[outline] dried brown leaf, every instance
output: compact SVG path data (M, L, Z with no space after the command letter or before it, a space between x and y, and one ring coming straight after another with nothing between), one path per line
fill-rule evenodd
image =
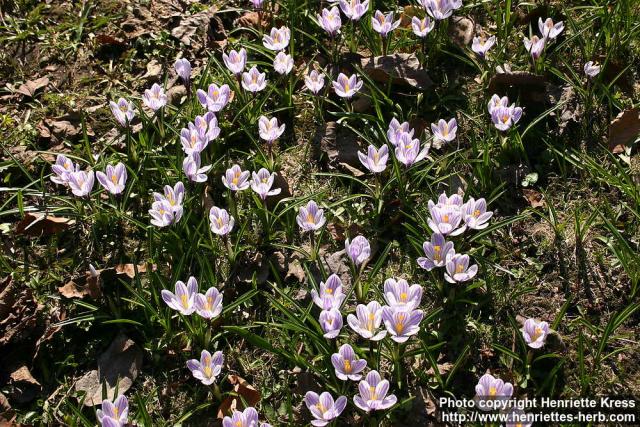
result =
M58 217L37 213L26 213L24 218L16 224L15 233L31 236L36 236L56 234L66 230L75 223L75 220L62 217Z
M393 84L424 90L434 85L428 74L414 54L397 53L392 55L363 58L362 63L363 70L375 81L386 85L389 81Z
M29 80L25 83L20 86L16 91L17 92L24 95L29 97L33 97L38 90L46 87L49 83L48 77L42 77L35 80Z
M632 144L640 134L640 109L636 108L623 110L611 123L609 129L609 147L614 154L624 153L626 147Z
M217 417L220 419L236 410L241 410L248 406L254 406L261 400L261 393L257 390L244 379L242 377L235 375L228 375L228 380L233 386L233 394L228 395L221 403L218 409Z

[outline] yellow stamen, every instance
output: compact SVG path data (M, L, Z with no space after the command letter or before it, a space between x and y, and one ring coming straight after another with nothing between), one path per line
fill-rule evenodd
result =
M352 371L352 367L350 361L348 360L344 360L344 370L346 373L350 373Z
M188 308L188 299L186 294L183 294L181 297L181 302L184 309Z

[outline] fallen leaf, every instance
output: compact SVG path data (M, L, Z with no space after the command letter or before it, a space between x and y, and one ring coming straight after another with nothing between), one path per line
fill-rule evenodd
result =
M29 80L25 83L20 86L16 91L17 92L29 97L33 97L38 90L46 87L49 83L48 77L42 77L35 80Z
M118 275L125 275L131 279L135 278L136 274L136 265L129 263L127 264L119 264L114 267L115 271ZM138 264L137 269L138 273L145 273L147 270L147 264ZM156 266L153 265L151 270L155 271Z
M547 83L544 76L524 71L511 71L507 66L502 70L491 77L487 90L489 94L497 94L501 96L507 95L511 99L519 98L521 105L530 104L526 106L539 105L544 105L547 101Z
M438 371L441 376L448 374L454 366L453 363L447 362L443 362L445 363L437 363L437 367ZM426 373L428 375L434 375L434 370L432 366Z
M24 403L33 400L41 390L42 388L41 384L32 376L27 366L25 365L21 365L10 374L10 381L15 391L11 395L12 400L18 403Z
M229 384L233 385L233 394L228 395L221 403L218 409L217 417L220 419L236 410L241 410L248 406L253 407L261 400L261 394L251 385L247 381L241 377L236 375L228 375Z
M218 8L213 6L207 9L186 17L181 20L179 25L171 30L171 34L187 46L195 48L213 44L222 49L226 44L226 34L223 23L216 14Z
M253 11L251 12L246 12L241 16L234 21L234 27L242 27L258 29L267 27L269 23L265 14L264 13L260 21L260 13Z
M452 39L459 47L463 48L467 46L472 42L475 32L475 22L469 17L463 17L457 16L452 18L451 23L448 28L449 35Z
M363 71L375 81L386 85L391 79L391 83L421 90L425 90L434 84L420 63L416 55L403 53L396 53L392 55L363 58L362 63Z
M117 47L121 48L126 46L126 43L122 40L113 36L105 34L98 34L95 38L96 42L103 46Z
M75 220L62 217L49 216L44 214L36 213L26 213L24 218L17 223L15 230L16 234L21 234L31 236L36 236L56 234L66 230L75 223Z
M627 109L619 113L615 119L610 123L608 140L611 151L616 154L623 153L626 146L630 146L640 135L640 109L636 108Z
M288 263L288 268L287 273L285 277L285 281L289 279L293 279L299 283L304 283L305 277L305 273L303 268L298 260L293 260Z
M523 196L528 202L532 208L545 207L546 203L543 195L539 192L535 190L531 189L523 189Z
M142 77L143 79L150 80L158 80L162 73L162 65L155 59L148 62L146 66L146 73Z
M83 299L86 295L93 299L98 299L102 294L100 284L100 278L99 273L94 274L90 271L85 274L84 283L77 283L72 280L63 286L58 288L59 293L67 298L78 298Z
M361 165L358 156L360 148L356 134L345 128L341 127L335 122L327 122L323 126L319 126L313 140L314 155L322 160L323 156L326 164L331 170L342 166L343 170L345 164L355 168Z

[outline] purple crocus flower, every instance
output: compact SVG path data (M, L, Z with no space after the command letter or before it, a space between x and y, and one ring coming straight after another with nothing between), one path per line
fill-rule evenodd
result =
M216 234L221 236L225 236L231 232L233 228L235 222L234 217L230 215L225 209L221 209L217 207L213 206L210 210L209 214L210 224L210 228L212 232Z
M378 330L382 322L383 311L381 305L375 301L371 301L367 305L359 304L356 308L356 315L350 314L347 317L347 321L350 327L357 333L364 338L373 341L378 341L384 338L387 332L384 330Z
M435 21L431 20L429 16L425 16L425 17L421 19L415 16L413 16L411 24L413 33L419 37L424 38L433 30L435 25Z
M282 28L272 28L269 35L263 35L263 45L268 49L275 51L281 51L285 49L289 44L291 33L290 29L285 26L280 27Z
M250 1L252 5L255 10L261 10L264 2L264 0L250 0Z
M483 198L476 200L474 198L470 198L462 207L463 220L468 228L478 230L484 229L489 225L488 222L494 212L488 211L487 213L487 207L486 200Z
M207 92L203 91L202 89L198 89L196 94L201 105L206 108L211 112L218 112L225 108L230 99L231 94L229 86L226 84L219 86L214 83L209 85Z
M362 2L359 0L340 0L339 4L342 11L350 20L354 21L358 21L368 10L369 4L369 0Z
M358 80L356 73L348 77L344 73L340 73L336 81L332 82L334 89L335 93L339 96L347 99L351 99L363 86L363 81Z
M144 94L142 98L144 104L149 108L154 111L156 111L161 108L165 106L167 102L167 97L163 88L159 84L154 83L150 89L145 90Z
M385 15L381 11L377 10L372 18L372 25L373 29L381 35L381 37L386 38L390 32L397 28L400 24L401 20L393 21L394 16L393 12L389 12L389 13Z
M492 36L485 40L481 40L478 36L473 38L472 47L472 51L479 55L480 57L485 58L486 54L491 47L493 47L496 41L496 36Z
M201 167L201 158L199 153L195 152L186 157L183 162L183 170L185 174L190 181L197 182L207 182L207 177L206 173L211 169L212 165Z
M494 94L488 104L488 111L490 115L492 113L494 109L501 107L508 107L509 105L509 101L508 97L504 96L505 97L501 97L496 94Z
M275 56L274 61L274 70L279 74L284 75L288 75L291 71L293 69L294 63L292 56L281 51Z
M425 146L421 151L421 147L419 139L413 139L410 134L405 133L400 136L395 151L396 159L407 167L410 167L414 164L424 159L428 154L429 147L425 145Z
M319 230L325 224L326 220L323 209L319 209L319 208L315 201L311 200L306 205L299 208L299 212L296 218L297 223L303 232L314 231Z
M454 9L456 9L459 7L456 7L458 2L454 2L450 0L420 0L420 2L425 9L427 13L431 16L436 20L442 20L446 19L452 15ZM460 2L459 2L461 7L461 0Z
M344 410L347 403L347 399L345 396L341 396L335 401L329 392L324 392L319 395L312 391L308 391L305 395L304 402L315 419L310 422L314 426L321 427L326 425L339 416Z
M530 54L534 61L540 58L545 46L546 40L544 37L540 39L537 35L533 35L530 39L526 37L523 40L526 49Z
M323 310L320 314L319 318L319 322L324 332L324 337L328 339L333 339L337 337L341 330L343 325L343 320L342 315L338 309L334 308L329 310Z
M275 189L271 190L274 182L275 177L275 173L269 173L269 171L262 167L258 172L252 172L252 179L251 186L252 190L256 192L260 197L264 201L269 196L280 194L281 190L280 188Z
M186 364L194 377L199 380L205 385L210 385L215 382L216 377L221 373L223 362L224 364L224 357L222 351L216 351L213 355L206 350L202 350L200 360L194 359L188 360Z
M493 109L491 113L492 122L497 129L501 131L505 131L509 129L520 120L523 111L521 107L516 107L514 103L509 107L498 107Z
M195 297L195 306L197 314L206 319L211 319L219 316L223 308L222 304L223 294L214 287L210 287L205 294L198 293Z
M124 427L128 421L128 414L129 410L127 397L123 395L119 395L113 402L107 399L102 401L101 409L96 410L96 416L99 423L103 426Z
M385 170L387 165L388 157L388 149L387 145L384 145L378 149L373 145L369 145L367 151L366 156L364 153L358 152L358 157L363 166L373 173L379 173Z
M442 209L446 209L461 210L463 203L463 198L458 194L453 194L449 196L444 192L439 195L437 204L430 200L428 202L428 206L429 210L435 207Z
M359 395L354 396L353 400L356 406L368 413L373 410L382 410L387 409L396 404L397 398L394 394L387 395L389 388L389 383L387 380L383 380L378 372L374 370L368 373L365 379L361 380L358 387L359 389Z
M541 348L546 342L547 337L549 333L549 324L544 321L538 321L534 319L530 318L525 321L522 329L521 329L523 337L528 346L535 349Z
M305 76L305 85L309 91L316 95L321 91L324 86L324 78L325 78L324 74L319 72L313 69L309 74Z
M593 61L588 61L584 66L584 73L590 78L595 78L600 72L601 68L598 64L597 66Z
M105 172L100 171L96 172L96 177L101 185L110 193L115 195L120 193L124 190L127 179L127 173L125 165L123 163L119 162L115 167L111 165L106 166Z
M242 171L239 165L235 164L231 168L227 169L225 174L222 178L222 181L225 187L226 187L232 191L241 191L249 188L250 184L248 180L250 175L250 171Z
M165 200L159 200L152 203L152 208L148 211L151 217L151 224L160 227L165 227L176 223L181 219L183 212L183 207L180 205L171 205L169 201Z
M442 119L441 119L436 123L431 123L431 129L434 136L438 141L446 142L450 142L455 139L457 130L457 122L455 118L451 118L448 122Z
M387 135L389 142L394 146L399 146L402 135L407 134L411 139L414 134L414 129L410 128L410 126L408 122L399 123L398 119L393 118L390 123L388 128Z
M341 279L336 274L332 274L327 278L326 282L320 282L319 288L319 292L314 289L311 292L311 296L314 303L323 310L339 309L347 295L343 294L343 285Z
M454 254L447 259L446 264L446 272L444 276L445 280L450 283L464 282L472 279L478 273L478 267L476 264L469 266L470 260L468 255Z
M273 144L273 142L279 138L283 133L285 129L285 124L279 125L277 118L274 117L270 119L263 115L259 119L258 123L260 139L261 138L269 144Z
M484 411L488 411L493 410L496 406L485 403L489 400L503 399L505 400L510 398L513 393L513 385L487 373L482 376L475 388L476 394L475 398L477 403L478 408Z
M207 147L208 143L198 128L193 124L189 123L187 128L183 128L180 133L180 139L184 153L188 155L195 153L200 153Z
M185 84L189 84L191 72L192 70L190 62L185 58L180 58L174 63L174 67L178 76L182 79Z
M235 75L238 76L242 74L245 68L247 59L247 53L245 48L241 48L239 51L231 50L228 55L224 53L222 55L225 65L230 72Z
M117 103L110 101L110 107L113 114L118 123L123 127L128 126L135 116L135 111L132 104L123 98L119 98Z
M334 5L330 10L324 8L320 14L316 15L319 26L325 30L332 38L339 34L342 24L339 9Z
M262 90L266 87L266 73L260 73L256 66L253 66L249 71L242 74L242 79L241 83L243 88L249 92L256 93Z
M543 21L541 16L538 21L538 25L540 33L542 34L544 38L551 40L555 39L564 29L564 25L562 21L560 21L554 24L553 20L550 17Z
M179 210L181 216L182 212L182 204L184 197L185 190L183 182L178 182L172 187L166 184L164 187L164 194L162 194L155 192L153 194L155 201L166 201L169 206L172 210Z
M175 294L167 290L162 290L161 293L162 298L168 306L184 315L191 315L196 310L195 301L198 290L198 284L195 277L191 276L188 280L186 286L183 281L178 280L175 285Z
M397 280L390 278L384 281L384 298L390 308L397 311L410 311L416 309L420 304L422 296L423 290L422 286L415 284L410 286L406 280L402 279Z
M462 220L462 214L459 208L455 209L448 207L442 207L434 206L430 211L431 216L428 220L428 224L434 233L440 233L445 236L455 236L463 233L466 228L464 225L460 227Z
M93 188L94 184L94 172L91 170L87 171L79 171L73 172L68 174L68 183L70 188L75 196L82 197L88 196Z
M234 410L231 417L227 416L223 417L223 427L257 427L259 422L258 419L258 414L254 407L249 407L242 411Z
M384 307L382 313L382 318L392 340L399 343L404 343L413 335L417 334L420 329L419 325L423 317L423 312L420 310L413 310L407 311L396 309L389 307Z
M368 362L364 359L356 359L356 355L352 347L348 344L344 344L339 349L338 353L334 353L331 357L331 362L334 367L337 378L344 381L348 380L359 381L362 377L361 373L365 368Z
M430 272L433 268L445 266L447 258L451 255L455 254L453 242L448 242L442 234L436 232L432 234L430 242L423 242L423 250L425 254L425 257L421 257L417 259L418 266Z
M208 143L218 138L221 131L218 125L218 121L216 115L212 112L208 112L202 116L196 116L194 120L194 125L200 134L202 139Z
M371 249L369 241L362 235L358 235L351 241L347 238L345 241L345 250L351 261L355 266L359 266L368 260L371 254Z
M56 158L56 163L52 167L52 172L55 174L51 176L51 181L57 184L63 185L67 185L69 181L69 174L79 171L79 165L72 163L74 162L62 154L58 154Z

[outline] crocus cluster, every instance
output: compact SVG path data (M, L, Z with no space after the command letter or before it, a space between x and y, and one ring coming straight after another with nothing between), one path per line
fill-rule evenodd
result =
M94 172L91 170L81 171L78 164L74 164L71 160L62 154L57 154L56 163L52 167L53 174L51 177L52 182L60 185L64 185L69 187L74 195L78 197L84 197L90 194L94 185ZM124 172L124 181L126 181L126 172Z
M393 118L390 123L387 133L388 140L395 147L394 152L397 160L408 168L426 158L429 148L426 144L423 148L418 138L413 138L414 130L410 126L408 122L400 123L397 119ZM386 157L383 162L386 164ZM377 153L371 152L375 155Z
M497 129L501 131L505 131L509 129L519 121L524 110L520 107L516 107L515 103L510 105L508 97L500 97L496 94L494 94L488 104L488 111L491 116L492 122Z
M526 49L530 54L534 61L540 58L548 41L555 39L564 29L564 25L562 21L555 23L550 17L543 21L543 19L539 17L538 24L538 28L542 37L534 35L530 38L525 37L523 41Z
M218 121L213 111L218 111L225 106L228 100L228 94L223 96L223 92L228 92L228 86L219 88L214 84L210 85L208 94L201 90L198 90L198 98L203 106L207 106L210 111L202 116L196 116L194 123L188 123L187 127L182 129L180 135L181 144L186 156L183 162L183 171L189 180L195 182L204 182L208 179L206 173L211 169L211 165L201 167L201 153L205 150L209 143L217 138L220 134L220 129L218 125Z
M186 284L181 281L177 281L175 285L175 293L165 290L160 291L162 298L169 307L184 315L190 315L195 312L202 317L206 319L212 319L220 315L223 308L222 304L223 296L216 288L212 287L207 290L205 294L198 293L198 283L195 277L190 277Z
M149 212L152 224L158 227L165 227L177 223L181 218L183 214L183 202L185 190L182 182L178 182L173 186L165 185L164 190L164 194L153 192L154 201Z
M129 414L128 399L123 395L119 395L112 403L109 399L102 400L101 409L96 410L96 416L102 427L123 427L127 425L128 421L128 412Z

